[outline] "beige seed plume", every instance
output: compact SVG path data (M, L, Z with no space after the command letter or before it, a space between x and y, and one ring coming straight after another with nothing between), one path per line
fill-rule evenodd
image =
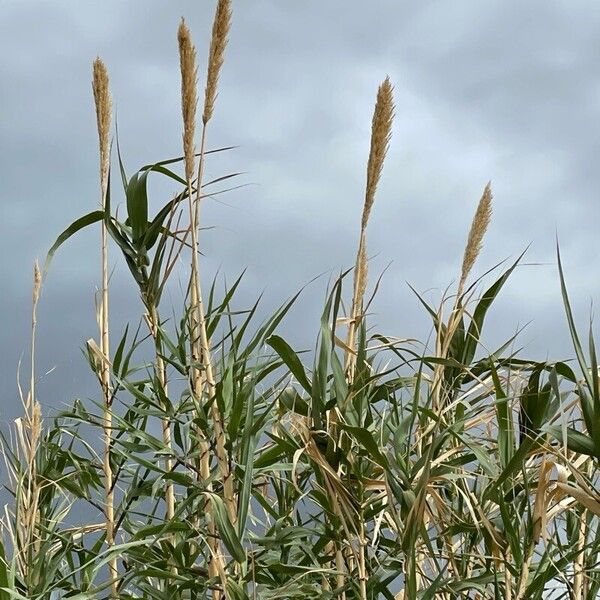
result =
M211 119L217 92L218 82L220 70L224 61L224 55L231 23L231 0L219 0L216 11L213 25L209 56L204 108L202 120L205 125Z
M111 112L112 104L110 94L108 72L102 60L98 56L93 63L93 79L92 84L94 96L96 111L98 135L99 135L101 181L106 181L109 169L110 153L110 142Z
M371 143L367 171L367 180L364 206L361 225L362 230L366 227L374 199L376 190L380 177L391 137L391 130L394 113L393 89L388 76L379 87L372 122Z
M488 182L479 203L473 219L466 246L462 266L459 287L459 297L469 274L481 250L484 236L488 228L492 214L492 199L491 182Z
M182 18L178 31L178 39L180 60L182 112L184 126L183 139L186 178L189 182L193 178L195 167L195 148L194 143L197 100L197 78L196 49L192 43L189 29Z

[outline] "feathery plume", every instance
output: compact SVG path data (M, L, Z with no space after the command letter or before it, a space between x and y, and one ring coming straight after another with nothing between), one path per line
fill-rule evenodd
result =
M361 225L362 230L366 227L374 199L376 190L381 174L391 137L391 130L395 107L393 99L393 89L388 76L379 87L372 122L371 143L367 171L367 180L364 206Z
M464 254L459 285L459 296L460 296L465 283L472 268L481 250L483 240L491 219L492 211L492 199L491 182L488 182L480 200L471 225Z
M217 91L219 75L224 59L224 54L228 39L231 22L231 0L219 0L214 19L209 54L207 80L205 92L205 98L203 115L202 119L205 126L210 119L213 112Z
M110 94L108 73L106 67L101 59L98 56L93 63L93 80L92 84L95 102L100 151L100 167L101 181L105 181L108 175L110 155L110 143L109 139L110 135L112 102Z
M178 39L180 60L182 112L184 126L183 135L186 180L191 181L195 170L195 148L194 143L197 100L197 77L196 50L192 42L189 29L182 18L178 30Z

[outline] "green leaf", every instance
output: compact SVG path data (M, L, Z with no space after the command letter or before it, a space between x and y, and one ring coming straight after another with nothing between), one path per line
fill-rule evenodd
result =
M561 443L565 441L569 450L585 455L600 458L593 440L588 436L570 427L566 428L567 439L563 440L563 428L560 426L550 426L546 429L554 439Z
M485 292L475 308L474 314L467 332L462 358L462 363L466 365L470 365L475 355L476 349L479 342L485 318L490 307L507 280L521 260L525 253L524 251L511 266L508 270L504 272L498 280Z
M280 403L291 412L304 416L308 416L310 411L309 405L305 399L301 397L297 390L292 387L288 387L283 390L279 396Z
M115 374L121 375L119 370L121 362L128 333L129 324L127 324L123 335L119 343L113 359L113 370Z
M238 536L230 520L223 500L213 493L205 492L208 496L211 502L217 526L224 544L233 557L238 563L243 564L246 559L246 554Z
M385 469L390 469L387 458L382 453L377 443L373 437L372 433L365 428L351 426L340 423L339 427L349 433L367 452L375 462Z
M508 398L502 387L494 362L490 361L491 372L496 398L495 406L498 425L498 443L500 455L500 460L502 468L506 468L514 454L516 445L515 441L512 414L508 402Z
M562 297L569 328L577 359L589 389L592 390L594 385L590 374L585 356L579 339L567 291L558 242L557 240L556 248L557 254L557 259Z
M253 394L251 393L247 401L245 422L241 433L242 441L241 461L244 469L244 476L241 483L238 501L238 526L239 538L243 540L246 531L247 517L249 509L253 483L255 438L252 432L252 423L255 408Z
M311 384L307 376L303 366L298 356L284 339L277 335L271 335L265 342L274 349L288 367L293 375L301 386L308 392L311 393Z
M82 229L104 219L105 213L101 210L96 210L85 215L76 220L59 235L53 245L48 252L45 261L43 271L45 276L49 268L52 258L61 245L73 235Z
M10 596L5 590L9 588L8 565L6 559L6 555L3 543L0 540L0 600L7 600Z
M147 177L148 172L146 171L141 174L136 172L130 180L127 186L126 192L127 206L127 212L130 224L132 228L132 238L134 246L137 246L144 235L146 231L148 219Z

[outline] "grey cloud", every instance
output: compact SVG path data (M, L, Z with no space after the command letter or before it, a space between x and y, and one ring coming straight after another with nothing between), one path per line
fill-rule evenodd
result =
M535 318L522 340L538 356L570 354L554 265L554 235L558 227L573 298L584 326L590 300L596 293L598 249L595 229L598 218L596 157L600 138L600 83L597 62L600 27L600 10L592 5L561 2L421 2L417 3L277 2L235 2L235 20L209 145L239 144L239 148L210 162L211 175L245 170L239 181L252 184L206 204L205 217L216 229L204 235L209 272L220 268L230 279L247 265L246 285L239 303L248 304L265 289L265 313L318 273L334 273L352 264L361 205L372 108L376 87L386 73L395 82L397 114L392 145L370 226L369 241L373 279L392 260L374 309L378 327L399 336L426 336L429 325L406 283L407 279L434 303L457 274L472 213L485 182L492 178L496 197L494 218L478 268L479 272L533 244L526 260L543 265L521 267L505 292L489 328L490 345L504 333ZM204 62L213 3L140 1L46 2L8 0L0 7L0 68L2 115L0 123L3 228L0 238L3 313L12 315L1 334L5 357L2 366L4 416L16 412L14 374L19 353L26 348L31 263L69 221L98 203L96 142L89 80L91 60L100 53L109 66L123 149L128 169L180 152L179 80L174 28L185 14ZM95 393L77 349L94 333L93 294L97 279L96 232L88 232L60 252L44 293L39 363L58 368L42 382L48 405L78 394ZM306 305L292 313L285 330L298 346L311 344L327 275L306 290ZM127 273L120 266L115 273L115 295L125 305L114 315L119 327L136 309L137 296L127 288ZM157 192L170 193L170 187L155 183Z

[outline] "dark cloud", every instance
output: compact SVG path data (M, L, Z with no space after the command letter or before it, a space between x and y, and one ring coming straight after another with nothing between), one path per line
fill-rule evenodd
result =
M478 268L479 272L531 245L526 265L516 272L490 324L490 346L532 319L522 341L537 356L570 356L554 263L555 233L558 229L574 303L585 326L590 299L597 294L598 148L600 141L600 8L589 4L535 1L378 3L317 2L287 3L264 0L250 3L236 2L234 25L209 145L240 145L239 149L210 161L209 176L244 170L240 182L252 184L207 203L204 215L216 229L204 234L209 272L219 268L231 278L248 266L241 304L248 304L265 289L265 314L320 272L327 274L305 291L306 304L291 315L285 330L299 346L311 344L328 276L352 264L361 205L372 107L378 82L388 73L396 86L397 115L393 141L370 226L369 249L373 278L391 261L373 317L381 328L399 337L426 336L429 326L406 280L435 302L457 275L471 217L484 184L492 178L495 194L494 218ZM128 170L180 152L179 81L175 29L182 14L193 30L202 62L207 52L212 3L104 0L84 3L4 0L0 28L2 230L2 314L9 315L2 332L4 417L17 411L14 378L18 357L27 347L28 308L31 266L67 223L98 204L96 138L90 86L90 62L99 53L108 64ZM95 393L78 348L95 333L93 295L99 271L94 232L88 232L65 248L57 258L44 293L40 330L40 370L56 365L40 387L47 404L57 406L69 397ZM120 266L114 274L115 318L118 328L134 313L139 299L127 286L127 273ZM169 186L156 184L156 192L171 193Z

